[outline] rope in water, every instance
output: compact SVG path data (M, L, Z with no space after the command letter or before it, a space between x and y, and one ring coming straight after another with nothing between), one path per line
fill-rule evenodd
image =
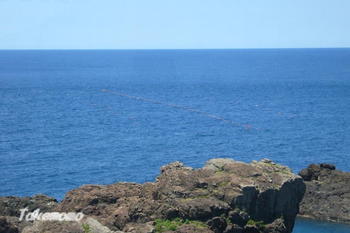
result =
M102 89L101 91L106 93L110 93L116 95L139 101L166 106L194 113L197 113L206 117L224 122L235 126L242 127L247 130L249 129L253 129L252 125L247 124L243 124L227 119L223 118L223 117L196 109L184 106L169 103L157 101L157 100L145 98L137 96L129 95L121 92L109 90L107 89Z

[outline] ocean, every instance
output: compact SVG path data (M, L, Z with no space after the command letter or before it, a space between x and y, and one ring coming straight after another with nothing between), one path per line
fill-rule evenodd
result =
M246 162L267 158L288 166L297 172L311 163L327 162L335 164L337 168L350 172L350 49L252 49L248 50L114 50L20 51L0 50L0 195L32 195L40 192L61 199L67 191L83 184L106 184L122 181L142 182L153 181L159 172L160 166L178 160L189 166L200 167L210 158L225 157ZM299 220L295 232L349 232L349 228L331 226L332 231L325 231L326 226L314 222Z

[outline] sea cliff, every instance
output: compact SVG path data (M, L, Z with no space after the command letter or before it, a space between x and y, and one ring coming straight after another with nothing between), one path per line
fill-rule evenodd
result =
M258 162L245 163L227 159L214 159L208 161L203 168L195 169L185 166L179 162L172 163L161 168L161 173L154 182L141 184L133 183L117 183L109 185L86 185L68 192L61 203L51 198L41 195L29 198L7 197L0 198L0 228L0 232L21 232L28 233L51 232L107 232L132 232L136 233L157 232L171 232L258 233L266 232L285 233L292 232L296 216L305 191L305 185L301 177L292 173L290 169L266 159ZM82 212L85 216L81 222L34 221L19 221L20 209L26 207L31 211L38 208L44 211L73 212Z
M350 224L350 172L337 171L335 165L322 163L320 164L312 164L303 170L298 174L303 178L307 188L305 195L300 207L300 216L302 217L325 221L346 223Z

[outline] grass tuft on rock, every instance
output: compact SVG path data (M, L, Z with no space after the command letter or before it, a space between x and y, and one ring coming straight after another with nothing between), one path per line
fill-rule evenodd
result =
M248 219L247 225L251 225L255 226L259 228L265 228L266 224L262 221L256 221L252 219L250 219L249 221Z
M82 224L82 226L84 233L91 233L91 230L89 225L87 224Z
M163 219L159 219L155 220L155 231L158 233L169 231L174 231L178 229L178 227L179 227L186 224L191 225L193 225L198 228L205 228L208 226L204 223L199 221L190 220L186 219L186 220L180 218L176 218L172 220Z

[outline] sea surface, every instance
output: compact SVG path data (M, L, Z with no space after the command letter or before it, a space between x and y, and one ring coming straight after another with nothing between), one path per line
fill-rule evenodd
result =
M266 157L290 167L296 172L312 163L326 162L335 164L338 168L350 172L350 49L262 49L258 50L154 50L26 51L0 51L0 195L29 195L44 193L61 199L68 190L90 183L105 184L121 181L145 182L154 180L159 172L159 167L170 162L179 160L190 166L201 167L209 158L226 157L244 161L258 160ZM334 226L299 220L295 232L350 232Z

